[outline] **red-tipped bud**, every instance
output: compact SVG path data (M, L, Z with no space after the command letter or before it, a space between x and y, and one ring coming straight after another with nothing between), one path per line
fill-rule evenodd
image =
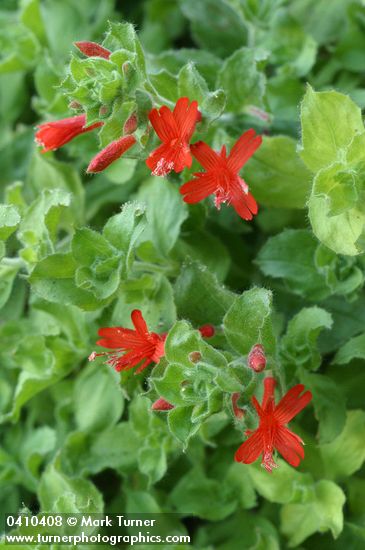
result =
M174 405L171 404L162 398L159 398L153 403L151 408L152 410L161 411L165 411L170 410L174 408Z
M124 135L128 135L134 133L136 130L138 126L138 121L136 113L133 113L126 121L123 127L123 131Z
M91 161L87 169L87 173L95 173L103 171L105 169L112 163L119 158L131 147L136 143L136 139L132 136L124 136L112 142L95 156Z
M245 413L244 409L241 409L241 408L237 406L237 401L239 400L240 394L238 391L237 393L233 393L231 397L233 410L234 414L237 419L241 419L244 417Z
M71 109L79 109L83 106L78 102L79 101L73 100L69 103L68 107Z
M194 351L189 354L189 360L194 363L196 363L201 360L202 356L200 352L198 351Z
M102 117L103 117L108 114L110 109L109 108L107 105L102 105L99 109L99 116Z
M82 53L88 57L101 57L105 59L109 59L111 52L107 49L100 45L94 42L88 41L79 41L73 43Z
M207 324L202 326L198 329L203 337L205 338L209 338L214 336L215 332L215 330L214 326L210 324Z
M255 344L251 349L248 356L248 366L256 372L261 372L265 369L266 365L266 358L264 348L261 344Z
M86 127L86 116L83 114L78 116L62 119L57 121L44 123L37 126L37 131L35 135L35 140L37 144L43 147L41 152L44 153L53 150L55 150L64 145L80 134L91 131L96 128L102 126L103 122L99 122Z

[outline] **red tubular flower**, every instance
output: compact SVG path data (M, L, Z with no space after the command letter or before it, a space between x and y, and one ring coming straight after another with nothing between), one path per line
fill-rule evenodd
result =
M162 398L159 398L153 403L151 409L154 410L161 411L165 411L170 410L174 408L174 405L171 404Z
M197 203L212 194L215 194L215 205L219 210L221 203L232 204L238 215L246 220L251 220L258 210L257 203L249 191L246 182L238 175L241 169L262 143L261 136L256 135L254 130L250 129L238 139L227 158L226 146L223 146L220 153L215 152L206 143L199 141L191 146L191 152L206 171L194 173L195 178L182 185L179 192L184 195L184 201L191 204Z
M183 97L178 100L172 112L167 106L163 106L158 110L153 108L149 114L149 119L162 144L150 154L146 161L147 166L151 169L153 175L160 176L165 176L173 170L177 173L181 172L185 167L191 167L192 159L189 143L194 131L196 123L201 119L201 115L198 109L198 105L196 101L189 102L189 98Z
M108 60L111 54L111 51L98 44L94 42L88 41L79 41L73 43L82 53L88 57L101 57Z
M213 325L209 324L207 324L202 326L198 329L201 334L204 338L209 338L213 337L215 333L215 329Z
M265 369L266 365L266 358L264 348L261 344L255 344L251 349L248 356L248 366L257 373L261 372Z
M245 413L244 409L238 407L237 403L239 399L240 395L240 393L238 392L234 392L231 397L233 410L234 414L237 419L241 419L244 417Z
M274 391L276 383L275 378L269 377L264 380L264 394L261 406L255 397L251 399L259 417L259 427L254 431L245 431L249 438L240 446L235 455L235 461L251 465L262 453L262 465L270 474L277 465L273 459L273 452L275 448L288 463L296 468L304 457L303 440L289 429L285 426L313 399L310 390L300 395L304 388L301 383L290 389L276 406L274 399Z
M109 356L107 363L114 367L116 371L128 370L135 367L141 363L135 373L139 373L153 362L157 364L164 354L164 345L165 337L156 333L148 331L148 328L140 310L132 310L131 317L135 330L119 327L111 327L99 329L98 333L102 338L95 343L100 346L112 349L113 351L98 353L93 352L89 357L89 361L93 361L97 356Z
M77 116L63 119L57 121L44 123L37 126L38 129L35 135L35 140L38 145L43 147L42 153L57 149L70 141L77 136L90 131L101 126L104 123L100 122L85 127L87 117L83 114Z
M120 138L114 141L109 144L92 159L87 169L87 173L95 173L100 172L107 168L110 164L119 158L131 147L136 143L135 137L131 135L127 135Z

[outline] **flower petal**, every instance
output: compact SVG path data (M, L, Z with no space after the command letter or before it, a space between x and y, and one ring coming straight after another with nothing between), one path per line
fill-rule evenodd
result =
M291 420L310 402L312 398L312 394L310 391L306 391L305 393L300 396L301 392L304 390L304 386L302 384L298 384L289 390L286 394L281 400L276 407L274 413L275 417L279 422L283 424L287 424Z
M205 173L198 173L196 178L189 181L182 185L179 190L181 194L185 195L183 200L188 203L193 204L198 202L206 198L210 195L215 192L216 188L216 178L209 174Z
M175 122L172 128L166 121L166 117L161 117L157 109L152 109L149 113L148 117L156 133L162 142L168 142L176 137L174 132L175 126Z
M132 322L136 330L141 336L145 336L149 333L147 325L144 319L140 310L136 309L132 311L131 316Z
M210 170L218 167L222 163L220 155L213 150L209 145L202 141L199 141L191 145L191 151L194 157L206 170Z
M239 179L236 177L230 181L230 187L231 203L239 216L246 220L251 220L258 210L257 204L253 196L249 193L245 193L243 189Z
M250 129L241 136L237 141L233 147L227 160L228 165L231 170L236 173L241 169L248 160L254 153L262 143L262 137L257 135L253 129Z
M292 466L296 467L300 464L300 460L304 458L304 449L302 445L302 440L294 433L284 426L280 426L275 432L274 442L274 446L286 461Z
M235 460L238 462L242 462L246 464L251 464L263 453L264 449L264 444L262 434L258 428L239 448L235 454Z

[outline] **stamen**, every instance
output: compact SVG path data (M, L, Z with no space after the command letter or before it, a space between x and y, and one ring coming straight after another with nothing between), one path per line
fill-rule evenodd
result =
M162 158L158 162L155 168L152 173L152 175L163 177L169 174L174 168L174 162L170 161L169 163L166 159Z

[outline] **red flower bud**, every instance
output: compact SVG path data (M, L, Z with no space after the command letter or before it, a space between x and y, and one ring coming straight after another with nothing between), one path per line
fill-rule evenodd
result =
M123 131L124 135L126 135L131 134L135 132L138 126L138 121L136 113L133 113L126 121L123 127Z
M107 168L110 164L119 158L132 146L136 143L136 139L132 136L122 136L122 137L112 142L95 156L91 161L87 169L87 173L95 173L100 172Z
M233 393L231 397L233 410L234 414L236 418L241 419L244 417L245 413L245 411L239 407L237 406L237 402L240 396L240 393L238 392L234 393Z
M203 337L205 338L209 338L214 336L215 332L215 330L214 326L210 324L207 324L202 326L198 329Z
M38 129L35 135L35 140L37 144L43 147L42 153L57 149L70 141L77 136L84 133L92 130L103 125L103 122L98 122L87 127L85 127L86 123L86 116L83 114L76 116L67 118L52 122L47 122L37 126Z
M194 363L196 363L201 360L202 356L200 352L198 351L194 351L189 354L189 360Z
M151 409L154 410L161 411L165 411L170 410L174 408L174 406L162 398L159 398L153 403Z
M248 366L256 372L261 372L265 369L266 365L266 358L264 348L261 344L255 344L251 349L248 356Z
M109 59L111 52L107 49L100 45L94 42L86 41L79 41L73 43L82 53L88 57L101 57L105 59Z
M71 109L79 109L83 106L78 102L79 101L73 100L69 103L68 107Z

